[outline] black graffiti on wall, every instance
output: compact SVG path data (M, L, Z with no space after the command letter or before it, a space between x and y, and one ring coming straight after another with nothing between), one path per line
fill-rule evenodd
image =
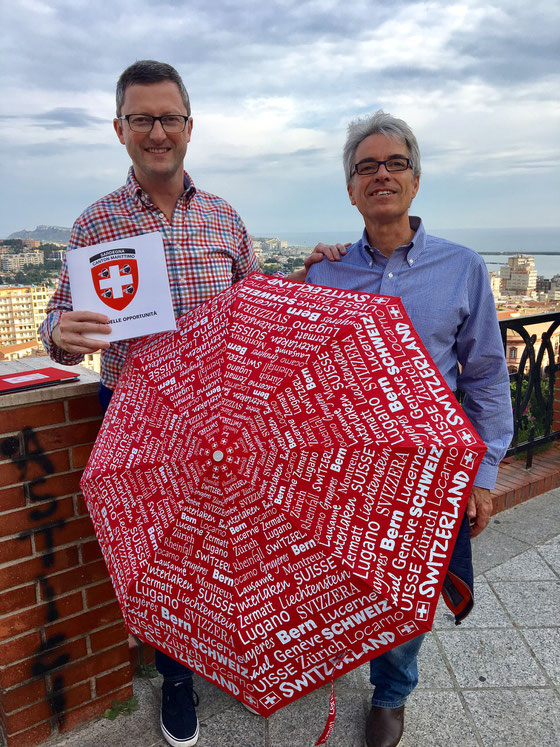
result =
M34 506L27 515L31 526L17 536L21 540L40 535L44 537L45 551L41 557L43 567L48 570L54 563L54 544L55 532L65 526L65 519L56 516L58 509L58 500L54 494L39 491L39 486L45 484L48 475L52 475L56 469L40 444L37 434L32 428L27 426L16 436L6 438L0 444L0 452L18 467L20 480L23 484L28 505ZM65 719L66 699L64 693L64 678L61 672L54 673L70 661L71 655L61 649L66 637L64 633L49 636L42 630L42 642L35 652L31 664L31 676L45 678L47 697L53 716L53 720L61 726ZM45 624L56 621L60 614L56 604L55 591L44 574L40 574L36 578L46 603L45 608ZM38 470L39 476L28 479L33 470L34 475Z

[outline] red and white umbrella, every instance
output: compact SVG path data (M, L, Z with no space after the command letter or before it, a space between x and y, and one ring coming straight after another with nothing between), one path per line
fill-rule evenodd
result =
M429 629L472 483L485 448L428 355L398 299L306 285L255 274L181 318L176 332L145 339L132 347L81 483L124 618L130 630L266 716L343 673Z

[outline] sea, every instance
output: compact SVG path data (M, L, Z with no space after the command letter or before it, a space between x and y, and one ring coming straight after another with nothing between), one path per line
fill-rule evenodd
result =
M479 252L507 252L507 255L495 254L485 255L484 259L490 272L499 270L500 266L507 263L507 257L516 253L528 254L535 257L535 266L539 275L549 278L560 273L560 228L502 228L440 229L428 227L428 232L434 235L444 237L450 240L470 247ZM282 232L269 232L263 235L274 236L287 241L289 245L311 247L321 241L325 243L345 243L357 241L361 234L361 229L342 229L338 231ZM540 255L535 252L556 252L556 255Z

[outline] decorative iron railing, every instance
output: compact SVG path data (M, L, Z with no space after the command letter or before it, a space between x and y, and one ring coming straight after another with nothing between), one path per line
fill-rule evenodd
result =
M560 430L553 430L555 385L560 374L560 320L560 312L512 318L500 321L500 328L509 371L514 419L514 434L507 456L526 451L526 467L531 468L534 448L560 438Z

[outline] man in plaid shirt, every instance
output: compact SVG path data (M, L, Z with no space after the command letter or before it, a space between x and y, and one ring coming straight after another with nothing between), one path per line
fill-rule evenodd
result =
M180 316L259 268L247 230L238 214L223 199L197 189L182 167L193 126L188 95L180 76L171 66L153 61L140 61L124 71L117 85L117 116L114 120L114 128L121 143L125 145L132 161L126 184L87 208L74 224L68 250L159 230L164 243L175 316ZM64 263L57 289L49 304L41 332L46 349L54 360L66 365L79 364L84 355L102 349L101 383L107 388L114 389L125 359L129 341L101 342L88 337L88 333L109 332L107 315L73 309L66 263Z
M74 224L68 250L159 230L163 238L175 315L180 316L258 269L258 264L246 229L238 214L223 199L197 189L182 166L193 127L189 99L181 77L171 65L152 61L138 61L125 70L118 81L116 94L117 110L114 127L119 140L126 147L132 163L125 185L91 205ZM125 360L129 341L100 342L87 336L92 333L109 332L109 318L102 314L73 309L67 269L64 262L57 288L47 308L47 316L41 327L42 340L51 357L64 365L78 364L86 354L101 350L101 403L107 406ZM163 676L161 728L167 742L176 747L189 747L197 742L199 732L191 670L156 650L156 666ZM290 276L295 280L304 280L305 270ZM306 260L306 266L322 258L322 253Z

